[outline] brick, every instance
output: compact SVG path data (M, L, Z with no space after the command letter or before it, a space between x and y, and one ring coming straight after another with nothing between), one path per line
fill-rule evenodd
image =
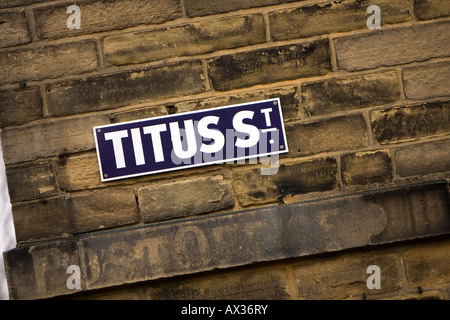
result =
M66 21L69 16L66 12L68 4L51 5L35 9L34 11L36 28L38 39L55 38L123 28L144 24L157 24L176 19L182 17L180 0L154 0L150 1L142 0L135 0L131 3L125 0L105 1L98 1L82 0L75 3L80 7L81 15L81 29L71 29L67 28Z
M55 238L59 238L71 234L72 229L71 225L70 216L71 214L64 199L53 199L51 200L35 201L26 203L16 204L12 206L12 210L16 237L17 242L32 241Z
M313 42L245 52L222 56L208 61L208 68L211 81L214 88L219 91L225 91L233 89L274 82L321 75L331 72L330 50L328 40L318 40Z
M433 58L450 56L450 34L448 30L450 26L450 22L446 21L427 24L423 24L391 29L383 29L379 31L364 33L340 37L333 39L339 69L351 71L404 64L416 61L423 61ZM428 49L433 47L433 51Z
M48 163L41 164L33 164L32 166L20 167L8 167L6 174L8 183L9 194L12 204L19 201L30 200L54 195L57 193L56 176L52 164Z
M263 270L238 272L228 271L223 272L219 275L193 277L183 281L175 280L170 280L158 285L152 285L144 290L144 298L150 300L237 300L285 299L291 297L287 291L288 284L286 275L284 271L280 269Z
M310 83L302 84L301 89L302 105L307 115L314 116L328 114L341 111L345 111L369 107L391 103L400 99L400 88L397 76L394 71L383 72L342 78L324 80Z
M443 239L438 242L436 241L414 248L407 250L403 253L404 264L409 285L412 287L434 288L437 286L450 283L450 243L448 239Z
M167 107L159 106L154 107L146 107L129 111L119 112L113 114L113 122L116 123L131 121L150 118L167 115L169 114L167 111Z
M359 1L353 0L346 0L337 2L311 5L298 8L279 11L269 13L269 19L272 39L276 41L303 38L324 34L341 32L367 28L366 23L368 16L366 13L367 8L373 3L368 0ZM399 23L411 20L410 5L408 0L383 0L376 2L383 14L382 19L383 24Z
M25 247L16 248L4 253L6 276L8 282L10 299L15 300L22 300L39 299L70 294L82 291L82 289L70 289L66 286L69 275L67 271L68 266L72 265L81 266L77 247L76 240L72 239L66 239L54 242ZM83 280L81 284L83 287Z
M0 84L10 83L31 80L41 80L82 73L96 70L98 65L95 41L81 41L81 42L56 45L7 51L0 52L0 72L3 76L0 81Z
M287 157L294 157L310 155L325 152L357 149L368 145L368 140L366 130L366 125L363 117L358 114L353 116L344 116L307 123L300 123L286 126L286 133L289 151Z
M268 89L248 92L230 95L222 95L215 97L198 100L192 100L179 102L174 104L178 112L185 112L201 110L212 108L244 103L261 100L265 100L275 98L280 98L281 106L284 120L298 118L299 116L299 101L296 87L281 87L283 88Z
M64 198L51 199L24 203L13 206L13 213L17 242L38 240L57 237L61 237L78 233L91 231L137 223L138 222L137 207L133 190L121 190L109 189L96 192Z
M424 175L433 173L446 172L450 171L450 140L442 140L444 141L429 142L400 149L394 151L394 156L396 167L396 172L398 176L405 177L419 175Z
M18 127L5 128L2 132L3 153L6 165L16 163L46 157L93 149L95 148L95 144L92 129L95 126L109 124L109 117L101 115L92 115L85 117L59 120L50 120L36 124L31 124Z
M24 44L31 42L31 37L26 17L24 12L4 12L0 14L0 47L5 47L17 45Z
M98 161L96 153L87 153L87 154L64 157L57 162L56 169L60 189L64 191L73 191L94 188L104 186L101 181Z
M444 296L443 296L442 292L441 292L437 290L433 290L431 291L427 291L420 293L411 293L400 295L392 296L388 298L384 298L383 300L445 300Z
M244 207L257 204L262 204L282 201L285 197L312 192L325 191L331 190L337 188L337 166L336 159L326 158L316 160L292 164L281 165L275 175L261 175L258 169L241 171L235 171L233 175L233 180L235 193L240 205Z
M264 20L262 15L258 14L251 15L230 17L208 21L203 21L191 24L148 31L122 34L109 36L104 39L104 50L106 59L110 64L119 65L141 63L179 56L187 56L217 51L218 50L235 48L243 46L266 42Z
M414 0L414 12L416 17L421 20L435 19L436 18L450 16L450 3L445 0Z
M194 178L189 180L157 185L145 186L138 189L139 206L145 222L151 222L160 221L212 212L232 208L234 204L233 192L230 183L224 180L222 176L213 176L209 178Z
M394 141L413 139L436 134L448 132L450 129L450 101L436 102L419 105L374 111L371 117L374 136L379 143L384 144Z
M375 183L382 183L390 181L392 178L391 160L389 154L385 151L377 151L373 152L365 152L346 155L341 158L342 181L347 185L363 185Z
M137 203L136 202L134 191L130 189L113 189L109 188L104 190L91 192L86 194L69 198L67 200L69 210L73 215L73 233L78 233L99 230L107 228L129 225L139 222Z
M448 75L450 72L450 62L446 61L447 62L438 62L403 69L403 75L404 89L406 97L412 99L425 99L435 97L450 96L450 81Z
M257 7L280 4L282 3L292 2L296 0L261 0L257 1L249 0L230 0L226 1L216 0L186 0L185 3L187 15L190 17L202 16L221 13Z
M357 298L362 299L362 293L366 293L369 299L373 296L398 291L401 287L401 277L399 267L399 259L396 254L378 252L364 253L359 252L343 254L338 257L334 256L321 258L317 258L311 261L306 261L294 267L294 276L296 281L298 294L300 299L336 299ZM369 290L367 286L367 279L371 276L367 272L367 268L372 265L377 265L380 269L380 289L375 289Z
M43 114L43 108L41 96L38 88L32 88L34 89L16 91L2 92L0 94L0 128L13 125L17 125L27 123L27 122L41 118Z
M114 108L172 97L182 96L197 93L204 91L203 69L200 62L196 61L172 65L144 69L137 71L131 71L124 73L91 77L81 80L70 80L61 84L49 85L46 89L49 113L55 115L73 114Z
M31 5L29 4L39 3L47 1L48 0L5 0L0 3L0 8L7 8L20 6Z

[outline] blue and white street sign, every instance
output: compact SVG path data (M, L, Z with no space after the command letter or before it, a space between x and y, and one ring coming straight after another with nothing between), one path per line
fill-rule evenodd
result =
M288 149L283 120L280 98L267 100L158 117L103 126L93 127L102 182L195 167L214 164L229 163L239 160L285 153Z

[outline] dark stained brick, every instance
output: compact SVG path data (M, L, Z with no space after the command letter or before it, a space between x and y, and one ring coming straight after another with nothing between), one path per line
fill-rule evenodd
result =
M208 65L209 74L214 88L219 91L224 91L261 84L327 74L331 71L331 65L330 50L328 40L318 40L313 42L247 52L232 54L209 60Z

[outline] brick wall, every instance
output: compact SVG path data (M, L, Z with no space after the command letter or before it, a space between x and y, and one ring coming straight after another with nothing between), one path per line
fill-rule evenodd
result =
M3 150L18 247L4 254L11 299L35 299L57 297L156 299L178 298L329 299L418 299L427 298L450 299L450 202L449 198L450 144L450 4L448 0L308 1L276 0L255 1L181 0L85 1L7 0L0 3L0 122ZM261 176L262 163L214 165L105 183L101 183L92 128L101 125L273 98L281 98L289 152L280 156L278 173ZM367 7L375 4L381 8L381 30L367 28ZM81 29L67 28L67 8L74 3L81 8ZM367 266L378 265L381 272L381 289L369 289ZM69 288L67 266L80 266L81 288Z

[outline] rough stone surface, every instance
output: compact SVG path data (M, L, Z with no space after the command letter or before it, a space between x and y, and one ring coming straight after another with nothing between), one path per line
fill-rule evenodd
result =
M403 253L403 258L405 261L406 274L410 287L416 287L420 286L425 288L450 283L450 242L448 239L432 245L423 245L425 246L410 249Z
M0 78L0 85L11 83L18 83L22 81L33 80L40 80L82 73L96 70L98 67L98 61L95 42L91 41L82 41L84 42L62 44L49 46L42 46L34 48L18 49L0 52L0 74L3 74Z
M87 194L70 197L53 199L23 203L13 206L13 212L17 241L20 242L65 236L78 233L118 226L126 225L138 222L137 210L137 206L133 190L114 190L110 190L93 192Z
M403 69L403 76L405 95L411 99L423 99L437 97L450 96L450 78L447 76L450 72L450 62L446 61L447 62L437 62L425 64L418 66Z
M92 132L92 127L100 125L105 125L110 123L109 117L100 115L91 115L73 119L55 120L51 120L37 124L32 124L19 127L13 127L2 130L2 141L5 164L16 163L24 161L37 159L42 157L55 156L72 152L89 150L95 148L94 138ZM27 148L19 148L16 146L25 146L26 144Z
M75 3L80 7L82 17L80 29L71 29L67 28L66 21L69 16L66 12L69 4L59 4L42 7L34 10L35 22L38 38L42 39L76 35L114 29L118 29L141 24L148 24L161 23L178 18L182 16L180 0L134 0L132 4L128 1L124 0L106 1L98 1L82 0Z
M5 47L23 44L31 42L31 37L27 22L26 17L24 12L4 12L0 14L0 47Z
M284 40L310 37L316 35L349 31L359 29L367 28L366 23L368 15L365 15L367 8L373 3L368 0L344 0L306 6L295 9L291 9L273 12L269 14L269 19L271 26L271 35L274 40ZM388 24L408 21L411 19L410 10L410 4L408 0L380 0L377 3L382 13L382 24Z
M445 140L441 141L431 142L425 144L421 144L402 148L394 151L394 157L396 165L396 171L398 175L403 177L429 174L433 173L446 172L450 171L450 140Z
M377 151L375 152L370 152L351 154L343 156L341 162L342 179L345 185L364 185L374 183L381 183L390 181L392 177L391 159L388 153L384 151Z
M303 123L286 126L286 134L288 142L289 152L286 156L295 157L309 155L329 151L346 150L350 150L362 147L367 145L368 141L365 122L362 116L357 115L355 116L346 116L333 118L304 124Z
M209 75L214 89L222 91L262 84L326 74L331 71L331 62L329 45L328 40L318 40L313 42L252 51L223 56L209 60L208 65Z
M415 25L410 27L381 30L376 32L345 36L334 39L334 43L336 51L338 67L345 70L350 71L402 64L417 61L423 61L433 58L450 56L450 34L448 31L450 25L450 21L444 21L423 25ZM428 49L433 47L433 51Z
M331 158L324 158L311 161L292 164L282 165L278 168L278 172L272 175L261 175L261 171L257 169L241 171L236 170L233 177L234 187L239 203L244 207L252 205L269 203L282 201L285 197L312 192L327 191L337 188L337 167L336 160Z
M436 18L450 16L450 3L445 0L414 0L414 12L417 18L421 20L426 20Z
M42 100L40 94L39 89L35 88L8 92L0 92L0 128L12 125L17 125L27 123L27 122L41 118L43 114Z
M427 103L427 104L404 107L374 111L372 114L372 124L374 136L379 143L384 144L393 141L412 139L436 134L445 133L450 130L450 101L439 102Z
M208 21L204 21L180 26L161 29L144 32L128 33L117 35L109 36L104 39L104 45L105 55L108 62L115 65L119 65L140 63L178 56L186 56L205 53L225 49L233 48L265 42L265 27L262 15L257 14L244 16L229 17L218 20Z
M332 79L304 84L302 84L301 88L302 106L306 115L311 116L315 116L350 110L365 108L391 103L400 99L400 89L398 79L395 72L383 72L351 77Z
M28 200L55 195L57 193L56 176L52 163L44 163L42 164L35 164L31 166L19 167L12 167L8 168L6 173L8 182L9 196L12 203L20 201Z
M197 178L171 183L165 183L158 185L154 185L138 189L139 205L145 222L149 222L160 221L189 216L232 208L234 205L233 193L230 183L224 180L222 176L215 176L208 178ZM171 199L168 203L167 199Z
M47 86L46 90L50 115L61 115L95 111L114 108L161 99L175 96L192 94L204 91L204 83L203 70L200 62L196 61L160 67L148 68L137 71L92 77L81 80L73 80L58 84Z
M329 258L315 259L295 266L294 275L297 282L297 288L300 299L338 299L355 298L362 299L362 294L366 293L369 299L375 295L383 294L395 291L401 288L401 277L399 267L399 259L397 254L361 253L357 255L353 254L345 254L338 258ZM367 279L371 275L367 273L367 268L372 265L377 265L380 269L380 289L369 290L367 287Z

